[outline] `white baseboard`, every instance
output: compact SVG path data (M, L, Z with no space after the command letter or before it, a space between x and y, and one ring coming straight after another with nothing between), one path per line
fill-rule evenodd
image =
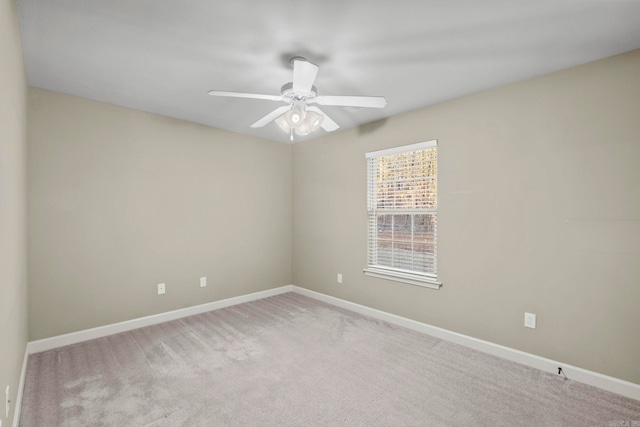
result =
M535 355L468 336L392 314L293 285L287 285L281 287L159 314L58 336L34 341L28 343L20 381L19 396L16 403L14 415L14 427L19 419L19 407L21 400L28 354L33 354L85 341L173 320L260 299L289 292L294 292L345 309L448 341L547 372L556 374L559 366L569 379L619 394L640 401L640 385Z
M28 346L24 350L23 362L17 391L16 400L14 407L14 410L12 426L14 427L18 427L20 418L21 410L21 406L25 381L26 379L26 372L28 357Z
M558 367L562 367L562 370L569 379L628 397L640 401L640 385L542 357L454 332L351 302L293 285L290 289L294 292L329 304L384 321L451 342L455 343L505 359L538 369L547 372L558 374Z
M230 298L158 314L94 328L43 339L29 342L27 346L27 350L29 354L33 354L89 340L103 337L181 318L260 299L285 293L291 292L291 285L286 285L281 287Z

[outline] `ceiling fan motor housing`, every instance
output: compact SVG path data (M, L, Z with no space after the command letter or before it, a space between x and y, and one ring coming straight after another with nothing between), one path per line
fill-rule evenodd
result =
M317 95L317 90L315 86L312 86L310 91L306 92L297 91L293 89L293 83L289 82L282 86L281 91L281 95L286 102L291 103L296 100L301 101L311 102Z

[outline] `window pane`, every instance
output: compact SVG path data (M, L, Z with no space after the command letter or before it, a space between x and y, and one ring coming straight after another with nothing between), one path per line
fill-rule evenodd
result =
M392 267L398 268L406 270L412 270L413 265L413 261L412 242L401 242L394 240L393 245L393 263Z
M379 209L383 209L389 207L393 207L393 197L395 184L387 182L381 182L377 184L377 195L376 193L377 206L375 206Z
M377 240L377 262L374 264L383 266L392 267L392 240Z
M433 250L433 245L429 244L416 243L414 246L414 267L416 271L428 272L433 269L435 260Z
M414 239L419 242L429 242L433 243L435 235L435 214L414 214L414 220L413 229Z
M394 241L411 241L412 229L412 222L411 215L393 215L393 237Z
M392 219L393 219L392 215L377 215L377 236L378 240L383 239L392 239Z

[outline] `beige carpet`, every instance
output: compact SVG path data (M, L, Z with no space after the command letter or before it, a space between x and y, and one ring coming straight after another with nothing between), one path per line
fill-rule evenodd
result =
M290 293L41 353L29 357L20 426L60 426L603 426L640 424L640 402L453 344L330 306L296 294Z

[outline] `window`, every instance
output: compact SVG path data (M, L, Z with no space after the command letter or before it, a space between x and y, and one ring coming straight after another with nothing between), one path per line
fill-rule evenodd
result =
M437 282L437 140L367 153L368 191L368 265L365 271L366 275L439 289L441 283Z

